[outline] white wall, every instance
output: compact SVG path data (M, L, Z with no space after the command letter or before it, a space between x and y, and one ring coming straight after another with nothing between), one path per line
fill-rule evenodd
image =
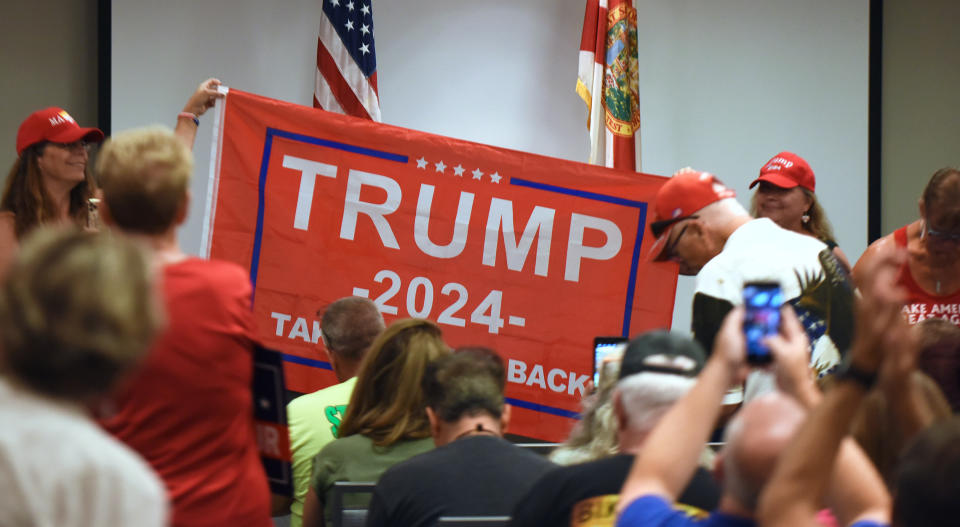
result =
M16 159L15 139L19 125L31 112L51 106L63 107L83 126L97 126L97 49L96 0L36 0L32 2L3 2L0 24L0 92L4 100L0 108L0 165L3 179Z
M839 243L854 260L866 246L868 0L790 0L639 0L639 24L644 171L666 175L687 164L716 173L748 201L747 185L764 161L782 149L793 150L808 159L818 176L818 193L836 228ZM474 141L579 161L586 159L585 109L574 91L584 0L373 0L382 118L388 123ZM186 97L200 80L211 74L239 89L307 105L311 100L319 0L239 0L171 1L127 0L113 5L113 129L117 130L157 122L172 124ZM198 168L190 219L181 235L187 251L198 251L211 121L204 118L196 150ZM677 329L688 329L692 281L681 278L674 319Z
M956 27L960 17L960 3L955 0L926 0L920 3L903 0L888 0L884 3L883 128L882 149L883 153L882 232L886 234L918 218L917 202L933 171L945 166L960 167L960 41L960 33Z

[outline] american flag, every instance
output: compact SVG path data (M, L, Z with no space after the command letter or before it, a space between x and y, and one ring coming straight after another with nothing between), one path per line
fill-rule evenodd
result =
M587 105L588 113L587 123L591 148L588 162L631 171L639 169L639 143L640 115L638 81L637 15L634 0L587 0L579 56L577 92Z
M317 48L317 65L314 98L314 107L336 112L381 121L377 85L376 64L371 0L322 0L323 4Z

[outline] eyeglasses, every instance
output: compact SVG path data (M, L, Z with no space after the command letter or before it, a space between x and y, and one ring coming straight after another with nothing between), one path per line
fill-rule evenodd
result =
M930 227L930 222L925 219L924 224L925 231L930 237L935 239L940 242L945 242L960 243L960 233L955 233L935 230Z
M681 216L664 220L654 222L650 225L652 234L658 238L667 230L667 228L681 221L688 219L698 218L698 215L694 214L693 215Z
M56 146L65 150L72 151L80 150L81 149L89 152L95 143L84 141L85 140L80 140L71 143L67 143L49 142L48 144Z
M674 259L675 255L674 251L680 240L690 224L685 224L678 234L673 240L668 243L663 252L665 260L670 260Z

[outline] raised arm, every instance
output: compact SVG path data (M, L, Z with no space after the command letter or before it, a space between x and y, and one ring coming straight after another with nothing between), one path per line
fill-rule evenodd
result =
M814 410L781 459L761 498L758 514L762 524L788 527L816 525L814 517L832 483L831 501L840 521L845 525L861 520L889 521L890 498L880 476L860 449L850 440L844 441L853 418L871 385L870 376L876 376L884 359L894 355L913 337L900 314L903 292L895 286L896 270L905 255L898 253L890 253L879 257L863 269L862 297L857 314L857 335L850 354L849 368L860 375L842 375L837 384ZM771 339L771 348L780 345L775 339Z
M178 117L174 132L192 151L198 127L196 120L215 104L217 98L222 98L223 94L219 93L218 88L221 83L218 79L211 78L200 83L195 92L190 96Z
M649 495L659 496L670 502L675 502L695 471L700 454L713 429L721 408L722 399L730 386L743 380L744 373L745 342L742 333L743 307L736 307L726 318L716 339L713 353L699 376L694 387L665 414L648 437L623 486L618 504L618 511L622 511L638 497Z

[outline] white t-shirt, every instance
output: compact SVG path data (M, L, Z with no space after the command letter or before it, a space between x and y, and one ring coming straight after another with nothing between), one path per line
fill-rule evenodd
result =
M853 287L848 275L827 246L816 238L781 228L768 218L750 220L731 234L720 253L706 264L697 275L693 316L694 333L702 345L710 346L726 311L733 306L742 304L743 283L754 281L774 281L780 283L784 299L794 307L811 341L811 365L820 376L830 373L838 365L852 338L853 326ZM747 383L747 400L755 391L765 391L772 386L772 379L761 380L756 374Z
M7 527L160 527L168 524L169 514L165 489L159 479L137 454L105 433L78 407L43 397L16 386L0 376L0 525Z

